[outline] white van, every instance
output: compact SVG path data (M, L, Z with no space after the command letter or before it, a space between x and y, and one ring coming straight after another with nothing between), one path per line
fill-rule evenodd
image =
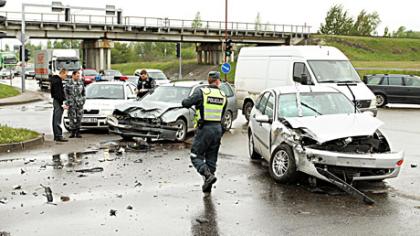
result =
M303 84L324 85L333 86L346 95L350 100L355 101L356 106L362 111L370 111L376 116L377 110L375 96L361 80L359 76L347 57L341 51L334 47L318 46L273 46L269 47L245 47L241 49L236 67L235 84L238 108L240 109L248 120L250 112L259 93L268 88L289 85L293 85L296 81Z

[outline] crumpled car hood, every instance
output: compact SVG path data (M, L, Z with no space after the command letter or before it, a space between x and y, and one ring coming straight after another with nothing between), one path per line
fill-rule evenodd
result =
M175 103L161 102L155 101L151 102L147 101L136 101L138 102L134 102L126 103L121 105L117 108L116 109L124 112L129 114L131 117L148 118L154 118L159 117L169 110L175 108L181 107L181 103Z
M320 144L333 140L343 138L357 136L364 136L373 135L379 127L383 125L383 122L365 113L358 113L354 114L339 114L304 117L297 117L285 118L294 129L301 128L313 137Z

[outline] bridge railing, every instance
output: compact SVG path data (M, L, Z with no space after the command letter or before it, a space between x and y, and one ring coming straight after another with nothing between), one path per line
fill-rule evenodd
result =
M31 22L52 23L64 23L87 24L93 24L113 26L149 27L153 27L163 29L168 29L175 28L183 30L208 31L218 31L223 32L225 28L225 23L221 21L202 21L198 22L193 20L174 19L164 18L145 17L129 16L123 17L121 24L117 24L117 16L96 15L70 14L70 21L65 21L65 17L63 13L51 13L25 12L25 21ZM261 24L241 22L228 22L227 27L228 31L243 31L267 33L296 33L307 34L311 33L311 27L306 25L276 24ZM0 14L5 16L9 20L21 21L22 17L21 12L0 12Z

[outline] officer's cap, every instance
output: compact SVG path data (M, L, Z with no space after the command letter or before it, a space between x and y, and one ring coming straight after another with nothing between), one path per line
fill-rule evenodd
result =
M211 71L208 73L208 77L214 79L220 79L220 72L216 71Z

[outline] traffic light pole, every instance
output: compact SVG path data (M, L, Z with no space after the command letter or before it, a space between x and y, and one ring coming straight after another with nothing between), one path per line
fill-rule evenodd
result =
M228 0L225 0L225 26L224 41L224 45L225 47L224 52L225 50L224 57L224 63L228 62L227 61L226 49L227 35L227 28L228 12ZM224 75L224 80L227 81L227 74Z
M22 4L22 12L21 31L21 38L20 40L22 44L21 51L21 59L22 57L21 66L21 85L22 93L26 92L25 91L25 12L25 4Z
M179 74L178 79L181 80L182 78L182 49L181 51L182 47L181 45L183 44L180 42L179 43Z

